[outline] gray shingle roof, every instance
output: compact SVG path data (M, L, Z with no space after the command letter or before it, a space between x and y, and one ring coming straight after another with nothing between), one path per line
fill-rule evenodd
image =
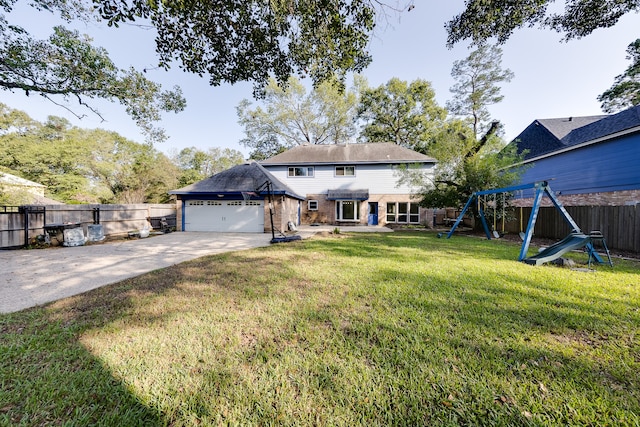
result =
M266 189L262 186L269 180L272 184L272 190L273 194L285 195L302 200L305 198L299 195L272 175L272 174L259 164L255 162L238 165L200 181L179 189L170 191L169 194L184 195L209 194L212 193L225 194L247 192L254 192L260 188L260 194L266 195Z
M619 113L611 115L536 120L511 142L518 145L518 153L528 149L525 160L548 154L561 150L618 134L636 128L640 133L640 106L635 106Z
M565 118L541 119L536 121L546 128L557 138L561 140L574 130L590 124L608 116L606 115L600 115L596 116L572 117Z
M435 159L404 147L391 143L370 143L366 144L344 144L322 145L305 145L297 146L261 162L265 165L321 164L361 164L384 163L436 163Z

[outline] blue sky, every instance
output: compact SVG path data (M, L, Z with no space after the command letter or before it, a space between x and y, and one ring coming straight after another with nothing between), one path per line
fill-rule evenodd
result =
M611 86L615 77L629 66L625 50L629 43L640 37L640 14L624 16L617 25L608 29L600 29L584 39L562 42L560 34L546 30L532 29L519 30L503 46L503 68L510 68L516 74L512 82L503 84L504 101L490 108L493 118L501 121L505 127L505 138L510 141L535 119L603 114L595 97ZM412 11L380 21L371 42L372 63L364 72L371 86L379 86L394 76L409 81L419 78L430 81L435 90L438 103L443 106L450 97L449 88L455 83L450 75L453 62L469 55L468 44L460 44L451 49L446 48L445 22L463 9L464 1L415 1L416 6ZM248 83L211 87L206 79L180 71L176 65L171 71L151 70L147 76L167 88L180 85L187 100L187 109L182 113L165 115L162 124L170 138L156 147L167 153L191 146L206 149L212 147L233 148L249 154L238 142L244 136L242 128L237 124L236 107L241 99L252 99L252 85ZM35 119L43 121L49 115L67 117L75 126L113 130L134 141L143 142L143 137L120 105L103 102L95 102L106 122L72 105L75 111L89 114L80 121L61 108L37 96L1 91L0 101L11 107L25 111ZM93 37L96 45L106 48L119 67L153 68L156 63L152 31L130 26L108 28L93 24L75 24L78 30ZM21 2L10 18L44 39L56 21L46 13L36 14Z

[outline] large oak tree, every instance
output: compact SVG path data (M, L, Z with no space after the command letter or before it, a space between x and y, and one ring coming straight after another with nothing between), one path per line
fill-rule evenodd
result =
M465 10L450 20L445 26L448 33L448 46L464 40L469 40L480 44L492 38L496 38L499 43L505 42L515 30L525 27L537 26L552 29L564 34L565 39L579 38L591 34L595 29L610 27L616 24L621 17L626 14L640 11L640 0L563 0L565 10L561 13L549 12L548 8L555 1L551 0L465 0Z
M176 188L180 171L167 157L151 145L133 142L115 133L99 129L83 129L71 126L67 119L51 116L43 123L33 120L23 112L9 108L0 103L0 169L5 171L42 184L46 186L46 196L67 203L155 203L168 201L167 191Z
M358 117L361 121L363 126L360 138L365 142L392 142L420 152L428 154L430 142L434 135L443 124L446 117L446 110L438 105L435 98L435 93L429 81L419 79L409 83L397 78L392 78L387 83L375 88L362 87L358 111Z
M291 75L310 76L315 85L336 75L340 81L348 72L360 72L371 60L368 50L368 42L374 27L377 13L386 13L390 6L379 0L165 0L160 2L144 0L34 0L29 3L35 13L54 13L68 23L78 20L92 21L97 20L116 27L124 23L150 27L156 32L155 42L159 66L166 68L176 65L186 71L207 77L212 85L245 81L254 82L257 94L261 92L271 76L283 85ZM21 90L27 95L40 94L57 103L56 97L71 98L99 115L90 102L92 98L103 98L123 104L127 111L142 128L150 141L163 140L164 134L154 125L162 111L181 111L185 104L178 87L166 92L146 78L143 71L116 65L105 50L93 45L89 37L61 26L54 28L50 37L43 40L35 38L25 29L11 22L11 11L17 0L0 0L0 85L3 90Z
M616 112L636 105L640 105L640 39L637 39L627 47L627 58L632 61L631 65L627 68L623 74L617 76L611 88L599 95L598 99L602 104L603 111L610 113Z
M328 80L309 91L298 79L291 77L284 88L274 79L270 80L264 91L264 95L255 106L248 100L244 100L237 106L238 122L244 129L245 136L239 143L251 149L250 157L257 160L268 158L294 146L309 144L332 144L348 142L355 134L354 118L356 113L358 96L354 89L342 90L336 82Z

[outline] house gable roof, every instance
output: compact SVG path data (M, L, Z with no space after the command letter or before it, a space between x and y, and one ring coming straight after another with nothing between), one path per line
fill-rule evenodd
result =
M282 153L261 162L264 166L287 165L314 164L375 164L390 163L394 164L411 163L436 163L435 159L407 148L391 143L369 143L365 144L343 144L321 145L303 145L294 147Z
M275 178L272 174L259 164L255 162L251 162L235 166L231 168L207 178L182 188L170 191L169 194L182 195L201 195L215 193L220 194L224 194L248 192L257 192L260 188L260 194L265 195L267 194L264 184L268 181L272 183L272 194L285 195L304 201L304 197L297 194L285 184Z
M24 204L33 205L59 205L63 203L44 196L44 192L47 186L4 172L0 172L0 190L9 191L16 191L21 194L20 198Z
M610 139L626 131L640 131L640 106L636 106L616 114L609 115L536 120L511 142L517 144L519 154L527 149L528 153L525 156L525 161L542 156L551 154L558 151L562 151L585 144L598 142L603 139Z
M0 172L0 184L11 185L9 186L30 187L45 188L45 186L41 184L32 181L4 172Z

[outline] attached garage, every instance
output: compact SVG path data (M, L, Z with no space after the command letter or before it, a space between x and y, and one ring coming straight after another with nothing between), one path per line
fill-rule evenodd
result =
M183 231L228 232L238 232L259 233L271 231L270 216L268 206L269 197L273 199L274 229L285 230L289 221L299 225L299 202L305 198L295 193L258 163L253 162L236 166L190 185L170 192L177 197L178 209L178 228Z
M264 200L186 200L184 206L184 231L232 232L264 232Z

